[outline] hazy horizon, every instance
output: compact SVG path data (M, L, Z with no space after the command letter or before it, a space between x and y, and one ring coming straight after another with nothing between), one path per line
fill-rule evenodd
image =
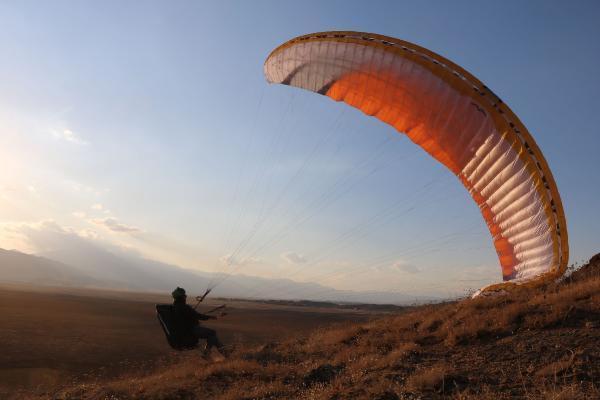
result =
M210 293L210 298L229 298L253 300L283 300L300 301L304 300L349 303L392 304L405 305L444 300L437 296L421 296L408 293L377 291L364 291L338 290L315 283L302 283L283 278L279 279L259 278L242 274L230 275L223 273L209 273L157 262L126 253L113 253L97 248L91 248L79 254L74 254L57 252L45 254L28 254L13 250L0 249L0 267L3 271L0 281L0 286L21 287L31 290L46 290L50 289L68 293L74 289L77 293L97 296L106 291L157 294L169 298L172 290L177 286L184 286L190 297L204 294L209 283L215 281L220 282Z

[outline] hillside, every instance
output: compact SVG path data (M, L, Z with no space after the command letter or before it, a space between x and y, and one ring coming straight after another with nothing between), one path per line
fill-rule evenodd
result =
M441 398L474 399L542 398L567 399L600 398L600 255L595 255L590 262L561 282L532 290L521 290L506 296L469 299L458 302L416 307L392 317L384 317L365 323L340 326L318 331L306 337L299 337L250 349L238 349L223 363L208 363L193 353L183 353L177 363L142 373L134 371L116 380L95 382L71 386L52 396L62 399L276 399L304 398L309 399L400 399Z

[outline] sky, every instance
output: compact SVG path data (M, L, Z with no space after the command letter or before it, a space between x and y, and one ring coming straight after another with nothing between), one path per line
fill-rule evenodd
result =
M572 262L582 262L600 250L600 157L596 154L600 146L600 81L596 73L600 62L600 3L593 1L563 2L544 1L464 2L252 1L156 1L51 2L3 1L0 10L0 248L45 254L74 241L59 240L70 234L109 249L118 247L141 257L193 269L315 282L339 289L382 290L431 295L454 294L502 280L497 258L478 208L456 178L395 130L346 106L295 88L266 84L261 66L272 49L295 36L318 31L351 30L379 33L413 42L451 59L479 78L508 104L529 129L547 159L558 185L567 217Z

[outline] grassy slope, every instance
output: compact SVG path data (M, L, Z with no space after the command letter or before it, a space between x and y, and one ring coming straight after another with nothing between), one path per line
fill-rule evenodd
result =
M145 374L135 373L110 382L73 386L54 396L69 399L185 399L200 398L223 399L383 399L454 398L461 399L542 398L571 399L600 397L600 253L587 265L563 282L535 290L523 290L507 296L491 297L415 308L399 315L361 324L341 326L318 331L309 336L271 344L254 349L238 349L227 361L211 364L199 359L196 354L185 354L178 364Z

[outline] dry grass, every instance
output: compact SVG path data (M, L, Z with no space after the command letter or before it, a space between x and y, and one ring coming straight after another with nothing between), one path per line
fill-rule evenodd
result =
M407 388L418 391L440 391L445 387L444 382L445 378L448 374L448 368L444 365L438 365L430 368L419 370L409 377L406 383Z
M46 398L73 399L369 399L390 400L404 398L504 399L569 399L600 398L597 386L600 381L600 331L595 325L600 319L600 273L586 271L561 282L533 290L520 290L505 296L471 299L446 304L417 307L396 316L381 318L370 322L319 330L310 335L250 349L241 349L225 362L213 364L198 360L192 355L179 364L147 376L135 375L114 380L69 387ZM600 257L587 269L600 271Z

